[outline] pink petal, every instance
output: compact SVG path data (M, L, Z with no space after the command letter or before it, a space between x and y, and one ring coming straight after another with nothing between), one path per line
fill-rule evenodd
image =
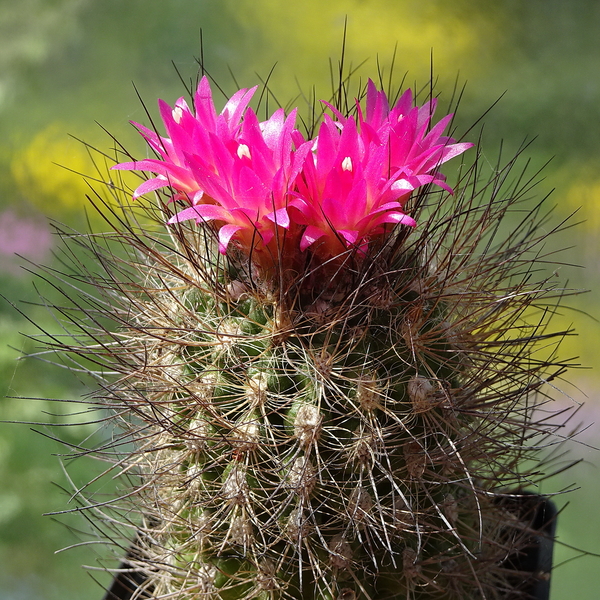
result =
M132 196L133 200L147 193L154 191L163 187L169 186L169 182L163 176L151 179L146 181L136 188Z
M437 143L440 137L443 133L452 119L454 114L449 114L444 117L433 127L431 129L423 140L422 143L423 147L427 147L429 145Z
M274 112L272 116L266 121L260 124L260 131L267 146L272 150L276 150L280 144L281 136L285 122L285 111L281 108Z
M265 218L280 226L284 228L289 228L290 224L290 218L288 213L287 208L282 208L266 215L265 214Z
M206 76L203 76L199 84L194 97L194 104L196 113L196 117L201 126L213 131L216 120L216 112L214 106L210 85Z
M305 250L319 239L325 235L325 232L318 228L310 225L305 229L300 244L300 250L303 251Z
M392 184L391 189L400 193L411 192L415 189L415 186L410 183L407 179L400 179Z
M337 234L341 235L344 238L348 245L352 246L355 245L358 238L358 231L354 230L337 229Z
M189 207L181 211L172 217L168 222L170 224L181 222L188 220L195 219L198 221L225 220L229 213L222 207L215 205L203 204L205 205L200 205Z
M141 134L148 143L153 150L165 158L167 155L167 147L164 140L154 131L149 129L142 125L132 121L132 124L139 130Z
M367 123L376 128L380 126L384 119L388 116L389 110L389 106L386 95L383 91L378 91L374 82L369 78L367 86L366 113L366 119Z
M443 163L463 153L470 148L475 145L472 143L457 143L446 146L443 153L443 157L439 164Z
M388 213L385 217L385 222L393 223L397 223L405 225L412 227L416 227L417 223L413 218L403 213Z
M232 126L230 130L236 127L239 123L244 112L258 87L259 86L255 86L250 89L241 89L230 98L223 109L221 113Z
M336 117L337 118L339 122L344 124L346 122L346 118L335 106L328 102L321 99L321 103L328 107Z
M398 100L390 112L390 121L394 122L398 122L399 118L408 115L413 108L413 95L411 89L407 89L403 94Z
M231 239L235 234L235 233L243 228L242 226L234 225L225 225L219 229L219 250L221 254L226 254L228 245Z

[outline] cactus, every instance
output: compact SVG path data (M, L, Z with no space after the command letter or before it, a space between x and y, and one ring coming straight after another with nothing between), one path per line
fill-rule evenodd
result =
M123 209L112 208L113 233L80 235L62 231L72 250L74 287L80 287L83 253L93 258L83 277L97 292L80 294L75 307L58 309L78 332L69 342L53 337L47 344L58 352L87 360L100 383L95 402L109 409L120 433L96 452L113 463L107 471L121 474L122 487L116 500L85 503L114 533L134 540L125 569L142 581L133 598L248 600L486 599L526 597L532 576L509 567L531 540L531 519L515 510L514 498L545 477L538 450L558 426L549 419L545 384L562 375L568 365L555 358L556 346L565 333L548 330L548 321L564 291L546 271L547 213L527 200L536 179L514 172L517 158L498 163L486 178L476 149L443 135L452 115L432 125L435 100L416 107L408 91L390 109L386 95L369 82L350 111L339 101L306 136L295 127L296 110L286 116L281 108L262 123L248 105L254 90L239 90L217 115L205 77L195 95L195 112L181 99L173 106L159 104L168 138L137 125L158 157L118 164L106 191ZM469 150L471 165L458 167L454 191L445 182L439 165ZM132 194L117 179L122 169L154 172Z

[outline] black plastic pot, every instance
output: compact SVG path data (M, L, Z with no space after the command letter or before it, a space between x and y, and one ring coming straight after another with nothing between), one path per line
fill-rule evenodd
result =
M514 530L515 535L525 535L527 539L523 549L517 554L508 557L505 564L510 569L515 571L513 582L517 592L507 597L508 600L528 598L532 600L549 600L550 594L550 579L553 561L553 549L557 517L557 509L552 501L542 496L525 492L519 492L514 495L505 497L499 500L508 510L518 518L519 524Z
M144 589L146 580L145 575L136 570L132 565L130 561L140 559L134 542L127 553L120 565L118 571L104 597L103 600L130 600L137 592L136 599L152 599L152 590Z
M553 502L542 496L522 491L501 497L498 501L516 518L516 526L507 528L507 538L514 536L526 536L526 545L519 544L521 550L517 553L508 556L504 564L506 568L515 572L514 577L510 578L515 590L506 596L505 600L549 600L554 541L557 516L557 511ZM145 576L132 567L131 561L137 559L134 543L120 566L114 580L102 600L131 600L134 595L137 600L153 598L152 590L144 589Z

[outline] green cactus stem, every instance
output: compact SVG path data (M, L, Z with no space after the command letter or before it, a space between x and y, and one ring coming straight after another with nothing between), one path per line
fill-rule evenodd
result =
M532 489L549 474L538 453L559 427L545 413L553 410L546 385L562 376L568 365L556 357L556 346L567 333L548 327L556 304L567 294L547 268L548 213L528 199L534 182L515 170L516 159L495 165L488 176L476 151L469 166L459 170L454 194L425 185L414 192L405 209L419 226L390 228L366 247L351 247L325 260L315 244L281 269L267 268L233 242L224 255L217 224L184 221L164 226L172 215L168 188L129 204L130 191L114 180L94 201L110 197L112 232L84 236L63 231L73 266L61 285L78 289L83 279L96 293L68 292L75 305L56 308L72 338L48 338L48 348L85 364L100 384L93 401L110 412L118 433L96 452L113 463L106 472L121 475L121 494L110 503L85 500L87 508L119 537L136 540L127 565L143 582L132 597L177 600L445 600L525 598L532 574L517 576L508 566L529 542L532 527L509 500L525 488Z

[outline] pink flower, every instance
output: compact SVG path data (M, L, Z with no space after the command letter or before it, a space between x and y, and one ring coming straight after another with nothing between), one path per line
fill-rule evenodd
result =
M407 187L416 188L431 182L453 193L445 182L445 176L436 170L444 163L472 147L473 143L456 143L454 139L442 135L454 115L448 114L429 130L430 124L437 105L437 99L432 99L420 107L413 106L413 97L410 89L403 94L391 110L384 92L378 91L373 81L369 80L367 87L366 114L363 115L360 105L358 106L361 134L365 139L388 145L389 149L387 167L390 173L400 170Z
M325 116L314 144L314 152L307 159L303 170L297 182L297 198L290 203L300 214L294 218L306 226L299 249L304 250L315 243L321 256L333 256L351 247L365 250L370 240L384 234L386 224L400 224L415 226L416 221L404 213L403 208L413 190L431 182L453 193L445 183L445 177L436 169L443 163L471 147L470 143L457 144L453 138L441 136L453 115L447 115L428 132L435 105L435 100L420 107L413 107L412 93L409 89L390 111L385 93L378 91L370 79L367 88L366 115L357 102L359 125L353 116L346 117L331 105L327 104L338 120Z
M121 163L112 167L113 169L150 171L159 175L140 184L133 194L134 199L149 192L169 186L181 193L177 198L186 197L193 205L201 201L203 192L193 177L187 163L186 155L201 154L215 169L221 157L214 153L212 138L216 136L224 145L234 145L240 126L242 116L256 89L242 89L232 96L218 116L213 103L210 86L207 78L203 77L199 84L194 99L196 115L192 113L184 99L180 98L172 109L165 101L159 100L159 110L169 137L163 137L140 124L134 123L152 149L161 158Z
M135 124L159 158L123 163L112 168L149 171L158 175L140 185L133 194L134 198L167 186L175 190L174 201L182 201L189 205L169 220L171 224L193 219L197 222L213 222L218 231L220 253L225 254L232 241L256 262L270 268L278 262L284 267L301 261L300 254L308 249L321 259L328 260L352 248L364 252L370 242L380 237L394 224L417 225L403 210L413 190L427 184L437 184L452 193L438 167L472 146L442 135L452 117L448 115L429 130L436 101L415 108L409 89L390 110L386 95L368 81L365 113L357 101L357 117L347 117L328 104L337 119L325 115L315 139L306 141L295 127L296 109L286 116L280 108L267 120L261 123L248 105L256 88L240 90L232 96L221 113L217 115L208 81L203 77L194 98L195 115L181 98L172 108L161 100L159 106L168 137L162 137L139 124Z
M240 130L233 143L229 143L215 135L210 138L210 156L218 156L218 160L211 164L203 153L185 154L187 166L192 177L204 194L214 200L216 204L203 204L196 202L193 206L183 210L169 221L173 223L195 218L198 222L205 221L215 221L223 224L219 231L220 252L225 253L230 241L234 236L248 252L252 249L262 250L273 241L277 233L277 226L288 230L290 222L287 208L290 184L297 176L302 166L303 158L310 149L308 145L293 152L292 139L296 115L295 109L287 118L282 109L277 110L268 121L260 123L253 110L247 108Z
M195 116L182 98L178 100L173 109L162 101L158 102L168 137L161 137L141 125L135 124L151 147L161 158L123 163L112 167L118 169L151 171L159 175L145 182L134 191L134 198L168 185L179 192L173 199L187 201L191 206L179 212L169 222L174 223L195 219L199 222L216 221L219 227L219 247L223 254L234 236L249 253L253 249L261 250L275 238L277 227L289 228L290 222L287 212L288 185L297 175L301 167L302 157L310 148L293 152L292 143L296 110L286 117L282 108L278 110L266 121L260 122L248 104L256 88L240 90L228 101L220 115L216 114L208 79L202 78L195 96Z
M403 205L412 190L407 190L403 181L396 178L384 177L382 173L388 151L387 145L365 141L358 131L354 117L345 118L342 124L325 115L314 145L314 152L306 159L303 170L297 181L297 197L289 203L295 210L294 219L306 226L300 244L300 250L304 250L317 242L318 253L325 257L336 256L350 247L365 248L369 239L384 232L384 224L390 223L414 226L416 222L402 211Z

